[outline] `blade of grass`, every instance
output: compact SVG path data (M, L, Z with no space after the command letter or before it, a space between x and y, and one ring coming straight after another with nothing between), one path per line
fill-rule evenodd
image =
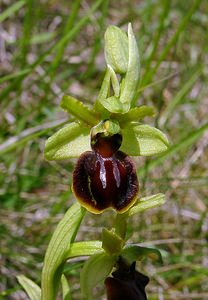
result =
M192 131L192 133L188 133L186 136L181 138L179 142L171 147L162 155L149 162L147 167L148 169L148 171L153 168L160 164L166 159L172 156L176 153L187 148L195 143L202 135L208 128L208 123L205 124L195 130ZM143 168L139 168L138 173L141 177L146 171L144 166Z
M4 143L0 144L0 155L2 155L6 153L15 149L16 148L24 146L26 143L37 138L38 137L45 134L51 130L64 125L68 123L68 119L61 119L63 120L59 120L48 123L42 124L42 125L27 129L23 131L18 135L11 137L6 141ZM72 121L72 119L69 120Z
M30 73L30 69L24 69L26 70L19 71L15 73L13 73L0 77L0 84L4 82L9 80L14 79L23 75L28 75L26 74Z
M183 18L179 24L178 28L177 29L174 34L164 48L161 53L154 68L150 69L150 71L146 74L145 78L145 82L142 83L142 85L151 82L152 79L154 75L157 71L160 65L165 59L169 51L177 41L179 37L180 33L184 31L186 26L190 20L193 14L197 9L201 1L202 0L196 0L188 12Z
M56 43L41 55L38 58L30 67L30 73L39 65L44 62L45 58L53 51L56 51L63 44L72 40L88 22L90 14L96 11L101 4L103 0L97 0L93 6L87 11L85 16L73 27L71 31L64 36ZM8 101L5 101L4 105L10 100L8 96L8 94L12 91L17 91L20 84L26 77L27 75L25 74L23 75L12 82L4 89L2 91L0 95L0 101L7 99L6 100ZM46 70L46 74L47 72L49 70Z
M95 37L94 44L92 48L91 57L90 55L88 66L86 72L85 72L81 75L81 79L84 79L82 80L89 78L94 71L95 69L95 61L98 53L99 53L101 45L101 37L103 33L103 29L105 25L105 21L108 13L109 0L104 0L101 7L101 12L99 20L98 18L99 29Z
M178 92L175 97L171 100L169 104L163 112L160 120L160 124L163 125L167 123L169 117L176 107L177 106L184 100L184 98L199 77L202 71L202 67L198 68L184 85L182 85L182 87ZM191 71L190 73L192 73Z
M152 49L145 65L145 69L146 71L142 80L142 85L145 85L146 83L146 76L148 75L150 66L153 59L154 59L156 52L160 39L165 27L165 22L167 17L170 10L170 1L168 0L164 0L166 1L162 1L163 11L162 9L161 15L159 18L160 22L152 43ZM137 97L139 96L137 95L136 95Z
M18 60L21 69L24 68L24 67L27 62L27 54L29 50L30 44L30 39L32 35L32 33L34 22L33 22L35 14L34 13L34 1L32 0L27 0L27 2L26 11L24 16L23 33L20 42L19 52L18 56Z
M66 41L59 46L58 46L56 54L48 70L48 74L51 76L51 80L52 80L58 67L61 60L63 56L65 48L67 45L68 41L66 39ZM71 10L71 12L68 18L65 26L63 30L63 36L67 35L69 31L70 32L72 30L74 22L78 14L80 6L80 0L76 0L73 4Z
M0 14L0 23L2 22L11 16L23 6L25 5L26 1L27 0L21 0L8 7L5 11Z
M44 33L40 33L36 35L33 35L31 39L30 38L30 43L33 44L40 44L48 42L54 39L55 39L56 33L57 32L42 32Z

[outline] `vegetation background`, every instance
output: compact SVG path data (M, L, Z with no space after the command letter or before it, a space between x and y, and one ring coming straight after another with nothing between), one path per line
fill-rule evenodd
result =
M0 299L28 299L17 282L16 275L22 273L39 283L44 254L54 229L66 210L74 200L70 187L74 161L54 162L45 161L43 154L45 140L66 120L67 116L58 106L63 93L73 95L89 105L96 99L105 71L103 48L103 35L107 26L113 24L126 29L128 22L132 23L139 45L141 57L141 81L138 93L138 105L147 104L155 107L156 117L145 121L154 124L168 135L171 142L170 150L161 156L149 158L139 158L137 162L142 196L162 192L166 194L167 201L165 205L142 214L134 218L128 229L130 240L160 249L164 258L164 264L160 265L149 260L142 262L139 267L146 274L150 275L151 281L147 288L148 300L189 299L208 300L208 233L208 197L208 125L207 120L208 112L207 89L208 59L208 2L197 0L179 1L160 0L114 1L100 0L94 1L38 0L0 0L0 7L0 194L0 241L1 245L0 266ZM107 212L99 216L88 214L81 228L78 239L99 239L102 226L111 226L111 215ZM76 260L66 266L65 271L73 291L73 299L79 299L79 272L84 260ZM98 292L102 299L102 287Z

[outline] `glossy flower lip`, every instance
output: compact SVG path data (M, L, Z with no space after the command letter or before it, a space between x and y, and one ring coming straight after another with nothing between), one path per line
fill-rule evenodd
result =
M129 157L121 151L117 151L109 156L104 157L97 151L87 151L81 155L75 167L73 174L73 184L72 189L79 203L92 213L98 214L109 208L115 209L118 213L122 213L126 211L134 204L137 199L139 188L135 165ZM109 153L108 145L104 154Z
M121 300L119 299L128 300L147 300L145 289L145 288L149 281L149 278L145 275L137 271L135 268L136 263L134 262L129 266L125 265L124 261L120 261L117 270L112 273L112 277L110 277L106 278L105 282L105 286L107 291L107 300Z

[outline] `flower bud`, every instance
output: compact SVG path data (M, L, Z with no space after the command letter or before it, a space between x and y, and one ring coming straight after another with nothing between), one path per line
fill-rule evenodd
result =
M105 283L106 288L107 292L107 300L122 300L120 299L127 300L147 300L146 294L145 291L145 287L148 283L149 282L149 278L143 274L135 270L135 262L131 263L133 264L129 266L121 259L118 261L118 265L116 271L112 273L112 277L110 277L106 278Z
M115 26L109 26L106 31L104 36L105 40L105 57L107 64L111 66L115 72L119 73L120 74L124 74L127 72L128 62L128 39L127 35L124 31L119 28Z

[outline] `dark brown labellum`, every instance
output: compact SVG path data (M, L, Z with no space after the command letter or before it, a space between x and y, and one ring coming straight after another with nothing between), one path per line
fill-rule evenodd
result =
M105 282L105 286L107 291L107 300L147 300L145 289L145 287L148 283L149 282L149 278L145 275L135 270L135 262L131 264L133 265L128 266L124 261L119 261L118 264L116 271L112 273L112 277L110 277L106 278Z
M100 213L106 209L111 207L121 213L127 211L129 207L135 203L139 189L135 166L131 159L127 155L120 151L117 151L121 143L121 136L117 134L109 137L104 137L99 134L92 142L93 151L84 152L80 157L76 165L73 175L73 191L78 200L85 208L94 213Z

